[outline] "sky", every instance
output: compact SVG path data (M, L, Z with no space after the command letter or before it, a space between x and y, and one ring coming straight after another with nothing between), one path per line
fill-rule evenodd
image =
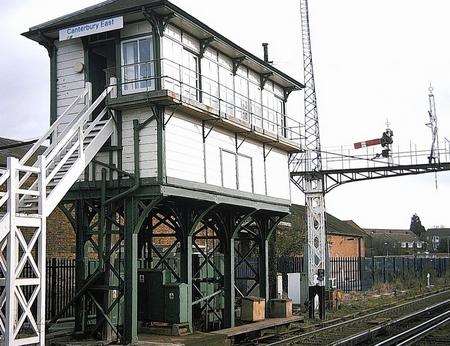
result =
M333 148L350 145L357 141L379 137L384 130L388 119L393 130L395 143L405 147L412 141L422 148L428 148L431 142L430 131L426 126L428 103L428 86L432 83L436 100L441 138L450 137L450 48L446 41L450 26L448 19L450 7L448 0L339 0L310 0L310 19L322 147ZM3 44L0 59L2 78L0 85L0 136L19 139L38 138L49 125L49 61L46 49L21 36L29 27L99 2L95 0L61 1L55 0L0 0L0 39ZM408 228L412 214L417 213L426 227L439 226L450 226L450 216L447 205L450 194L450 173L440 173L438 177L438 190L435 186L434 175L428 175L394 178L348 184L334 190L326 196L327 211L342 219L352 219L362 227L375 228ZM285 0L276 3L266 0L226 0L173 0L173 2L249 51L262 56L261 42L270 43L270 58L277 67L301 81L303 78L299 5L299 0ZM291 95L288 105L289 116L303 120L302 92ZM293 202L303 203L305 197L293 190Z

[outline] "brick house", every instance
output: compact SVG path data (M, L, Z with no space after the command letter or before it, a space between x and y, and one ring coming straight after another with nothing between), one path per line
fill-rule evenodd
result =
M75 250L75 236L74 231L66 216L58 209L55 209L51 215L47 219L47 258L74 258ZM6 168L7 162L7 157L15 157L19 159L24 156L34 143L28 142L23 142L6 138L0 138L0 175L3 168ZM38 153L42 153L45 149L43 146ZM5 186L0 186L0 190L4 191Z
M434 228L429 228L426 233L426 237L427 243L431 245L430 250L437 253L444 253L448 254L450 251L450 228L440 227L436 227Z
M371 238L370 244L367 245L371 256L375 256L384 255L382 256L395 255L410 255L419 253L425 251L425 242L419 239L417 235L408 229L394 229L390 228L386 229L373 229L365 228L364 230Z
M366 243L369 236L353 221L344 221L339 219L332 215L327 213L326 216L326 224L327 240L329 245L330 257L364 257L366 253ZM291 216L288 216L285 221L280 224L277 234L277 248L279 256L298 256L302 254L306 233L305 223L306 211L304 205L297 205L293 204L291 208ZM298 232L298 237L292 238L292 228Z

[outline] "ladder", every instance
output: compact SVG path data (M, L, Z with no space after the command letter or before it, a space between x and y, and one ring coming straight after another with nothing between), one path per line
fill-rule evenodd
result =
M12 345L45 344L46 220L72 186L80 177L87 166L114 132L115 124L103 102L113 90L113 86L108 86L96 100L92 103L92 86L87 82L85 87L80 94L57 119L49 129L20 160L12 157L7 158L7 169L0 172L0 344ZM37 155L40 148L50 140L50 144L41 155ZM23 270L28 267L27 276Z

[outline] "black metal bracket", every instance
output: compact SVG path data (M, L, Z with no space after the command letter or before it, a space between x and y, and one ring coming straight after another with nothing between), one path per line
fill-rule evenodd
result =
M236 58L234 58L232 59L233 69L233 75L236 75L238 69L246 59L246 57L244 56Z
M145 18L152 26L157 32L157 33L161 38L164 34L164 32L171 19L175 17L175 15L173 12L165 15L161 15L152 10L148 11L145 7L142 7L142 13Z
M213 119L209 120L203 120L202 123L202 131L203 141L205 141L211 132L214 128L215 127L214 123L217 123L215 122L220 121L220 119ZM205 130L205 126L207 122L213 122L213 125L209 128L207 132Z
M272 75L273 77L273 72L267 72L269 73L265 73L261 74L260 79L260 85L261 89L264 89L266 83L269 79Z
M236 153L239 150L242 145L243 144L245 143L251 133L251 131L245 131L247 132L235 133ZM241 134L243 138L242 139L239 143L238 135Z
M266 160L268 156L271 152L273 149L273 147L269 147L271 148L267 151L266 149L266 145L264 143L263 145L263 150L264 160Z
M294 87L287 87L283 89L284 93L284 102L287 102L289 95L294 91L298 90L298 88Z
M201 39L200 42L200 50L199 57L201 58L203 57L206 50L215 39L215 37L207 37L209 38Z
M158 122L161 121L161 117L162 119L164 118L162 114L163 113L162 108L162 107L155 105L151 105L149 106L152 112L152 116L151 116L146 120L142 123L139 123L138 126L137 130L140 131L143 129L150 123L154 120L156 119Z
M166 126L169 122L173 116L174 114L180 106L180 104L176 104L172 111L172 112L169 116L164 123L164 126Z

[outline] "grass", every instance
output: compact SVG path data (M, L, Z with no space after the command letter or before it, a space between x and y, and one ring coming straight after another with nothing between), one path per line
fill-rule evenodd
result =
M371 291L363 292L351 292L343 295L343 299L339 303L337 308L328 313L327 319L334 319L356 314L361 313L361 311L379 309L383 307L396 304L422 294L443 289L448 287L450 282L450 271L447 275L441 278L433 278L431 281L432 287L427 287L426 277L422 277L418 278L412 275L394 279L392 283L384 283L376 284Z

